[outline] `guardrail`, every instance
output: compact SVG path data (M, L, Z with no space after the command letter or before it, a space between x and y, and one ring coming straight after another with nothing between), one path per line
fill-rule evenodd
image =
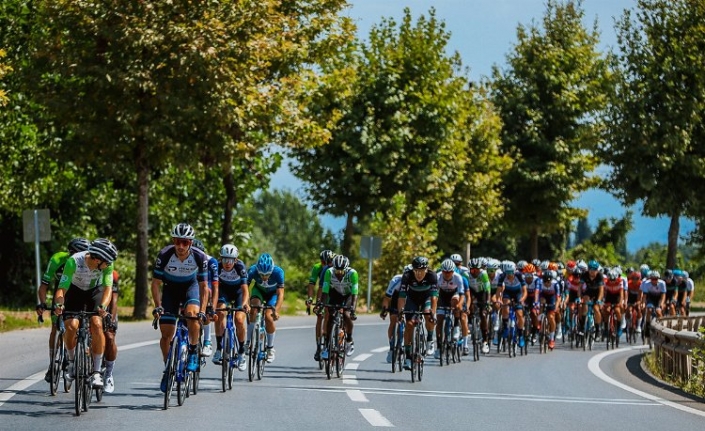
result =
M687 317L666 317L651 322L651 331L654 349L653 353L656 363L663 375L681 384L687 383L694 377L704 379L704 375L698 360L693 358L693 348L705 348L705 340L698 330L701 326L705 326L705 313L694 313Z

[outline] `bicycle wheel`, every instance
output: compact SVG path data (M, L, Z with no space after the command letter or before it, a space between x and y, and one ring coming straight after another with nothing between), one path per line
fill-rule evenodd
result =
M328 353L328 357L325 361L325 368L327 379L330 380L332 376L332 370L333 362L335 355L335 342L333 336L329 336L327 346L326 344L326 349Z
M249 340L250 340L249 350L248 373L248 378L250 382L252 382L256 373L257 364L257 360L259 356L259 345L258 338L259 328L256 323L250 334Z
M471 335L472 333L473 351L473 361L478 362L480 359L481 341L482 339L480 323L480 318L476 315L474 315L472 321L472 330Z
M93 390L92 386L90 382L90 376L92 375L93 365L93 361L88 349L87 347L84 351L84 357L85 371L83 383L84 387L83 396L83 410L84 412L88 411L91 401Z
M234 375L234 369L237 365L237 361L240 359L239 350L239 342L237 342L236 337L234 331L230 334L232 334L232 347L230 350L230 357L229 361L227 381L228 385L228 390L232 390Z
M318 366L319 364L319 370L323 370L325 365L325 361L319 357ZM325 339L322 337L320 337L318 341L318 347L316 348L320 348L325 345Z
M259 339L259 350L257 366L257 379L261 380L264 374L264 369L266 362L266 355L267 357L266 348L266 334L263 326L260 324Z
M188 372L185 372L184 377L182 381L177 381L177 402L179 406L183 405L188 394L190 390L189 385L190 381Z
M437 348L439 349L439 366L443 367L444 360L445 358L447 364L449 364L448 359L447 361L446 354L450 352L447 345L446 345L448 338L446 333L448 325L446 324L447 316L444 316L441 326L440 331L440 337L437 337L438 344Z
M426 338L423 326L423 322L419 322L420 327L419 336L420 339L419 344L423 349L420 354L418 359L418 363L416 368L417 376L417 380L420 382L423 376L423 370L425 359L426 346L425 344Z
M222 339L222 354L221 371L221 375L222 391L226 393L227 387L229 370L231 369L231 340L232 333L230 328L226 327L224 335Z
M342 377L345 361L347 355L345 345L346 341L346 336L344 331L342 328L338 330L338 339L336 361L336 375L338 378Z
M175 338L173 338L170 344L169 351L167 356L167 360L164 373L168 374L166 375L166 386L164 394L164 410L168 409L171 395L173 388L175 380L177 363L178 351L178 346Z
M77 346L77 353L74 360L74 379L76 382L74 393L75 403L75 410L76 416L80 416L81 412L83 409L85 385L83 384L85 369L85 356L80 353L81 346L79 342Z
M64 360L64 354L65 354L63 342L63 338L57 329L54 339L54 347L50 354L50 366L49 370L50 384L50 391L51 395L56 395L58 391L59 381L62 371L62 367Z
M200 372L201 366L205 364L205 359L202 355L203 343L203 329L201 326L201 333L200 331L199 341L196 347L196 354L198 365L196 371L190 372L191 376L190 376L192 392L195 396L198 392L198 388L200 383ZM187 395L188 398L188 392Z
M392 343L391 341L392 349L392 361L391 365L392 369L392 373L395 373L397 369L397 358L398 352L397 345L399 341L398 339L398 335L397 326L395 326L392 338Z

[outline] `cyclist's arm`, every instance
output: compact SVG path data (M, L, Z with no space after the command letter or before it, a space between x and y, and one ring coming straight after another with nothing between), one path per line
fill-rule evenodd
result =
M160 291L162 284L162 280L153 277L151 285L151 289L154 306L156 308L160 307L161 305L161 296Z
M75 259L69 258L65 264L63 273L59 284L56 291L55 296L54 302L58 305L63 306L65 301L65 293L69 288L74 274L76 270L76 264ZM54 311L58 315L64 310L59 309Z

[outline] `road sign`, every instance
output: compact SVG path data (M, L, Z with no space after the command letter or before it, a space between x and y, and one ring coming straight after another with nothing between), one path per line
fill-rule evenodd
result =
M39 242L51 241L50 209L40 209L38 210L23 210L23 238L24 242L35 242L35 232L38 231Z
M381 238L373 236L362 236L360 243L360 254L362 258L367 259L378 259L381 255Z

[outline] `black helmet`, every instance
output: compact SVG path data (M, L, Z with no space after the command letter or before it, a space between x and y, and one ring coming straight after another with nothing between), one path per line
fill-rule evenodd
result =
M427 258L422 256L416 256L412 261L412 267L415 269L428 268L428 263L429 263Z
M73 239L68 243L68 249L70 254L72 254L88 250L90 245L90 241L81 237L77 237Z
M553 271L549 270L543 272L541 277L543 282L550 282L553 278Z
M103 238L99 238L90 243L88 250L89 254L93 257L102 260L109 264L115 261L117 257L118 251L112 242L107 239Z

